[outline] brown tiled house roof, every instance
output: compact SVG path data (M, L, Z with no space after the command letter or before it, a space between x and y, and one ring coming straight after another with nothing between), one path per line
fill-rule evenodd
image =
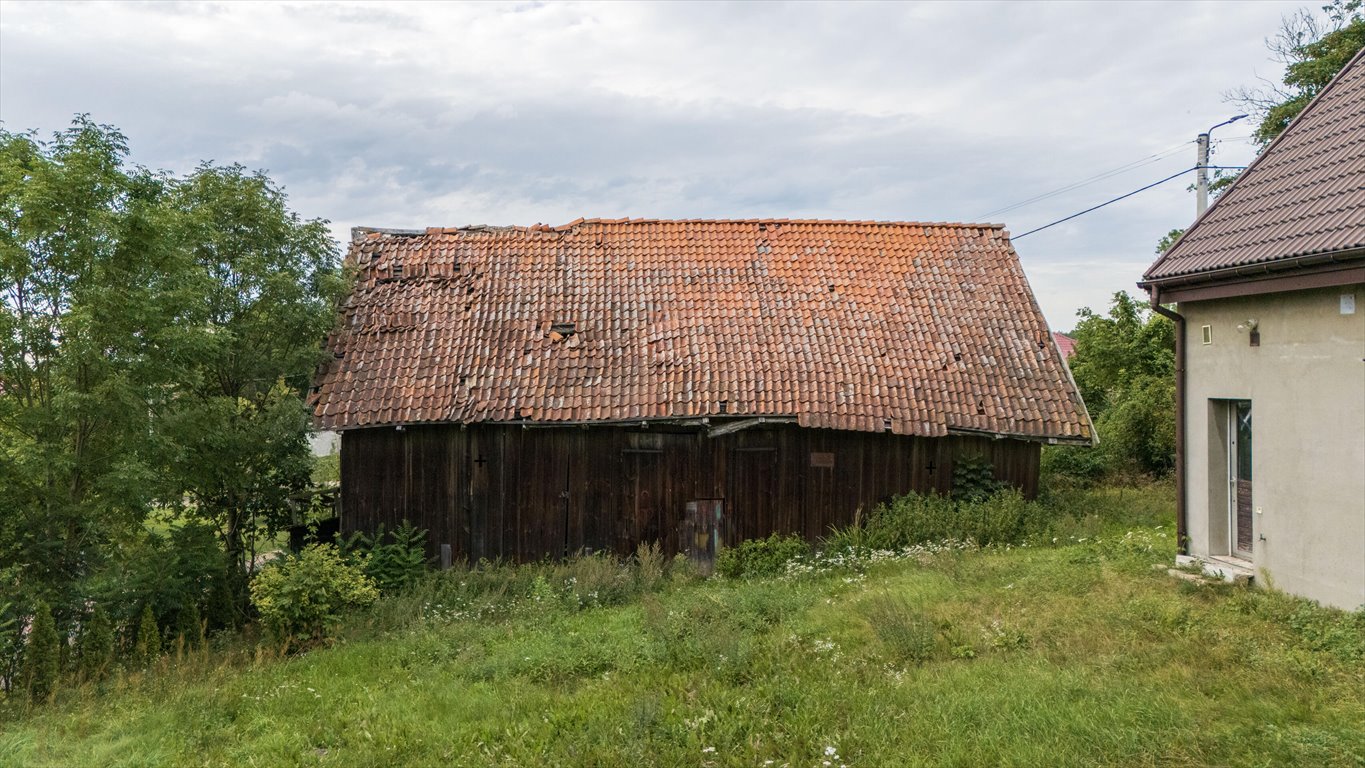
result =
M794 417L802 426L936 436L955 430L1089 443L1092 429L1005 231L990 225L764 220L733 221L582 220L560 227L474 227L407 232L359 231L347 257L358 278L328 345L333 354L316 376L312 398L317 426L328 429L435 422L612 422L765 416Z
M1145 272L1144 284L1229 272L1238 268L1332 254L1359 252L1365 249L1365 52L1358 54L1180 239Z

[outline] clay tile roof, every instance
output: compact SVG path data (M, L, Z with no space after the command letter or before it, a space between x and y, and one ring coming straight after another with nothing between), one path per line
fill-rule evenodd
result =
M1145 272L1144 284L1241 267L1365 249L1365 52L1361 52L1329 84L1180 239Z
M939 436L953 430L1089 443L1091 426L1003 227L991 225L761 220L739 221L580 220L561 227L477 227L356 234L347 257L358 278L327 346L332 353L316 377L312 403L318 428L335 429L429 422L610 422L707 417L788 416L805 426Z
M1052 335L1054 340L1058 347L1061 354L1064 359L1068 359L1073 356L1075 347L1075 341L1072 337L1060 332L1053 332Z

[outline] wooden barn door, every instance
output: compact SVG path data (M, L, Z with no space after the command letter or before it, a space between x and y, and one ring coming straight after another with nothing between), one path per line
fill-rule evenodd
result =
M503 555L523 562L564 557L569 551L570 473L572 453L577 447L569 430L533 430L511 430L504 435L501 480L505 502L503 517Z
M728 505L726 524L721 534L721 545L731 546L748 539L761 538L782 527L778 521L779 477L779 453L775 435L771 432L753 430L739 433L736 442L729 451L726 464L726 498Z
M621 454L621 471L619 477L621 519L615 523L615 551L622 556L630 555L639 543L655 541L663 542L664 536L661 525L664 515L665 487L668 471L664 453L664 435L660 433L628 433Z

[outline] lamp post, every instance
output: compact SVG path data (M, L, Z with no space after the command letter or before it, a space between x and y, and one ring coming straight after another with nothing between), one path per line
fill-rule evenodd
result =
M1233 117L1208 129L1197 136L1197 217L1202 215L1208 207L1208 170L1210 150L1210 134L1216 128L1230 124L1248 116L1244 113Z

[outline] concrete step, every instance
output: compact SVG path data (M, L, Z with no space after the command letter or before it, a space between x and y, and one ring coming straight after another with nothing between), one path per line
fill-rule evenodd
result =
M1241 585L1247 585L1253 582L1255 574L1252 564L1243 560L1215 556L1205 559L1184 555L1178 555L1176 561L1177 567L1188 568L1195 566L1200 567L1205 577Z

